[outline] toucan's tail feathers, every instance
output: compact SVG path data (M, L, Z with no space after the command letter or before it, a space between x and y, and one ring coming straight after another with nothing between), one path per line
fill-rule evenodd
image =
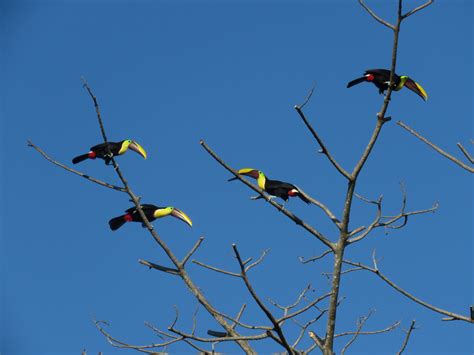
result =
M114 231L120 228L126 221L124 217L124 215L110 219L112 220L109 220L109 225L112 231Z
M366 77L364 76L359 78L358 78L351 81L347 84L347 88L349 88L353 86L366 81Z
M75 164L76 164L85 160L89 158L89 153L85 153L87 154L80 155L72 159L72 163Z

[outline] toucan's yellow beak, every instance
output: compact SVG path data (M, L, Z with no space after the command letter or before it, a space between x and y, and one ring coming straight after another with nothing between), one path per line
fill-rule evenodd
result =
M420 84L409 78L406 82L405 85L407 88L414 92L418 95L424 100L426 101L428 98L428 96L426 92Z
M129 146L129 150L130 149L134 151L139 154L145 159L147 158L147 154L145 150L144 150L142 146L140 146L137 142L133 141L132 141Z
M190 218L182 211L176 208L174 208L171 213L171 215L183 221L189 225L191 228L192 226L192 222Z
M258 175L258 170L251 168L245 168L238 170L237 174L241 175L245 175L258 179L259 173ZM233 178L228 179L228 181L233 181L237 179L237 177L233 177Z
M259 175L258 172L258 170L251 168L242 168L244 169L240 169L238 172L239 175L246 175L254 178L257 179Z

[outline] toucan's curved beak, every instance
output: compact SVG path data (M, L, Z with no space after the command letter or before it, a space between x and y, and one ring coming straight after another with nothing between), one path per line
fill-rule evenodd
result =
M426 92L421 85L420 85L413 80L409 78L408 78L405 84L406 87L417 94L418 95L424 100L426 101L428 98L428 96Z
M145 150L144 150L142 146L140 146L137 142L133 141L130 143L129 148L130 149L134 151L139 154L145 159L147 158L147 154Z
M258 170L251 168L245 168L238 170L237 174L238 173L240 175L246 175L256 179L258 179L259 175ZM232 181L237 180L237 177L232 177L234 178L231 178L227 181Z
M182 211L176 208L175 207L171 213L171 215L183 221L191 227L192 227L192 222L190 218Z

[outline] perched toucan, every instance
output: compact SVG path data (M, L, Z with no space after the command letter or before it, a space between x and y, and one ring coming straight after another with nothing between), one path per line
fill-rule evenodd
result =
M365 71L364 76L358 78L351 81L347 84L347 88L349 88L360 83L365 82L372 82L379 90L379 94L383 94L388 88L390 83L390 70L382 69L370 69ZM393 83L393 90L398 91L405 87L406 87L417 94L425 101L428 99L428 95L422 87L422 86L417 83L413 80L407 76L399 76L394 73Z
M174 207L160 207L150 204L142 204L141 207L145 215L150 222L154 221L155 219L164 217L170 215L179 219L183 221L192 227L192 222L190 218L182 211ZM114 231L118 229L127 222L144 222L135 206L126 210L126 214L110 219L109 224L110 228Z
M146 159L147 155L144 149L136 142L132 140L124 140L119 142L107 142L112 156L123 155L129 148L142 156ZM93 159L100 158L104 160L106 165L110 165L111 157L107 153L107 151L105 143L101 143L90 148L90 150L88 153L80 155L72 159L72 163L76 164L83 161L87 159Z
M306 203L311 203L299 190L295 185L288 183L276 180L272 180L268 179L262 171L255 169L249 168L239 169L238 174L241 175L245 175L257 179L257 183L260 188L267 192L270 196L274 197L278 197L284 200L285 202L288 201L289 197L293 197L297 196ZM235 177L228 180L228 181L232 181L238 179ZM254 199L262 198L260 196L253 198Z

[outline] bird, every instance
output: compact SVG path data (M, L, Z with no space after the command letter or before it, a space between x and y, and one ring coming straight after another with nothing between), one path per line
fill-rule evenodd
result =
M238 175L244 175L249 176L257 180L258 186L269 194L271 198L279 197L285 201L285 203L288 201L289 197L293 197L297 196L303 201L308 204L310 203L307 197L301 193L299 188L294 185L289 183L276 180L272 180L266 177L266 175L261 171L256 169L250 168L243 168L238 171ZM237 179L237 177L233 177L227 181L233 181ZM262 196L255 196L257 197L252 197L252 199L258 199Z
M79 155L72 159L72 163L76 164L83 161L87 159L93 159L100 158L104 160L106 165L109 165L111 160L112 156L122 155L129 149L139 154L146 159L147 155L146 151L135 141L129 139L116 142L108 142L109 147L111 155L108 154L106 145L103 143L91 147L89 152L85 154Z
M187 224L192 228L192 222L190 218L182 211L177 208L173 207L159 207L152 204L140 204L141 207L145 215L150 223L156 219L168 216L172 216L181 220ZM111 230L114 231L118 229L123 226L127 222L141 222L144 227L146 227L136 207L131 207L125 211L126 213L117 217L115 217L109 220L109 225Z
M390 75L391 71L386 69L369 69L365 71L364 76L360 77L351 81L347 84L347 88L349 88L360 83L365 82L372 82L379 90L379 94L383 94L388 89L390 82ZM428 95L422 86L409 77L404 75L400 76L394 73L393 80L393 85L392 90L397 91L401 90L403 87L407 87L409 89L414 92L424 100L426 101L428 99Z

